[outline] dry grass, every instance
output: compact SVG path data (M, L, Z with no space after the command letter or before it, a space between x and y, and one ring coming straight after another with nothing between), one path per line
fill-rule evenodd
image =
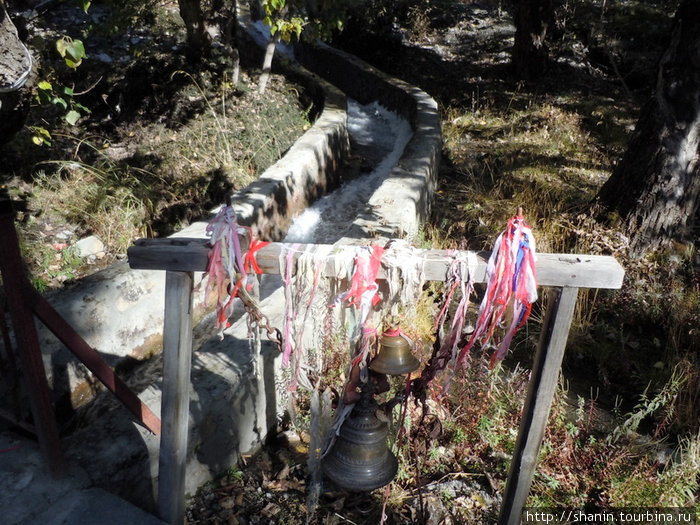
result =
M30 112L25 129L2 147L3 169L0 179L15 199L25 201L28 212L20 214L18 224L24 255L36 284L43 289L62 286L64 278L80 277L122 256L135 237L167 235L204 216L228 194L249 184L284 153L308 127L310 103L301 89L275 74L264 99L255 94L258 72L244 63L238 85L231 83L232 58L223 46L213 46L212 52L197 63L187 62L178 48L185 42L184 27L175 2L143 3L131 1L94 4L87 14L73 4L59 4L34 21L42 31L37 50L42 53L40 79L49 79L57 92L68 86L74 94L70 101L80 104L82 116L75 126L67 125L62 108L38 99ZM71 35L79 34L91 51L76 71L69 71L51 43L62 35L51 24L52 17L71 21ZM55 248L93 234L106 244L106 256L96 264L74 265ZM32 142L33 131L40 127L49 134L40 147ZM45 257L47 250L57 257ZM47 268L61 266L58 271Z
M280 156L309 126L307 104L299 100L299 91L276 75L264 100L246 88L255 79L246 74L238 88L224 80L217 84L208 83L206 90L188 73L189 83L185 84L179 96L194 107L204 108L180 126L144 121L140 126L137 121L115 134L84 136L78 128L62 135L56 133L52 150L40 152L48 159L33 166L24 177L30 181L10 190L27 201L30 211L18 225L23 242L24 254L37 285L43 289L61 286L63 281L52 277L42 253L55 244L55 233L67 230L74 232L73 241L89 234L98 236L106 245L107 257L101 262L106 263L123 254L137 237L166 235L183 227L190 221L204 216L228 194L249 184ZM75 278L100 267L100 265L82 265L75 273ZM28 140L28 134L20 134L14 141Z

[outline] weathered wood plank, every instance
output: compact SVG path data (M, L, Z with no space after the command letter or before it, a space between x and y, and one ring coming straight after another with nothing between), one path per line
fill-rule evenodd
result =
M596 255L539 253L537 257L537 281L540 286L617 289L621 287L624 275L624 270L614 257ZM192 239L176 238L171 245L168 239L142 240L128 250L129 262L133 269L160 269L180 271L206 271L209 250L206 239ZM445 250L413 250L412 257L423 267L426 280L445 280L453 256ZM291 245L281 243L272 243L257 252L256 258L264 273L279 274L279 255ZM333 253L334 247L327 245L315 245L305 244L297 247L294 256L298 257L302 253L314 249L320 252L329 254L324 272L325 276L334 276L336 262ZM486 266L490 252L470 252L470 256L474 262L474 273L473 278L475 282L485 282ZM383 279L386 275L382 268L378 277ZM468 252L451 252L463 255L468 258ZM340 248L335 247L336 253L340 253Z
M612 289L618 289L622 286L625 270L615 258L611 256L576 254L563 254L539 253L536 262L538 284L543 286Z
M147 269L185 272L194 271L206 271L209 251L208 240L199 238L169 238L158 239L138 239L127 251L130 267L134 269Z
M190 379L192 348L193 298L193 285L194 277L192 272L176 272L168 271L166 275L165 306L163 340L163 389L161 410L162 428L159 462L158 505L160 518L172 525L185 523L185 481L188 432Z
M517 525L521 523L521 515L528 496L548 418L558 381L563 357L577 299L578 288L553 288L548 292L551 294L540 338L536 352L514 452L499 516L499 525Z

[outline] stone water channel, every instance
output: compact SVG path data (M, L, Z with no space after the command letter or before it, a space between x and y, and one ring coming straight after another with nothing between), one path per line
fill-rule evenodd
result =
M279 402L285 395L279 379L286 373L280 373L281 358L275 345L263 339L258 348L250 337L248 318L241 309L237 320L225 331L221 340L208 332L194 354L192 377L194 405L217 403L216 396L209 397L205 390L219 391L216 376L225 377L232 370L239 371L243 387L232 401L233 410L210 411L211 415L199 429L200 440L195 445L202 451L188 462L187 478L206 481L235 463L237 454L251 449L264 440L265 435L276 428L279 419L287 408ZM355 175L333 191L319 199L294 218L283 241L292 245L299 243L333 244L342 242L355 219L366 211L370 198L395 166L412 134L411 126L406 120L376 102L362 104L348 98L347 123L351 149L349 157L362 164L359 175L352 165L347 169ZM285 321L285 290L280 275L262 275L260 282L260 311L268 317L271 325L282 329ZM320 322L315 322L305 328L320 329ZM320 309L327 305L327 298L321 298Z
M361 104L355 100L348 98L348 127L351 149L351 157L361 164L361 174L330 193L320 198L294 219L285 237L284 242L297 243L333 244L345 236L354 220L362 213L368 211L370 198L398 161L412 135L410 123L395 113L388 110L376 101L369 104Z

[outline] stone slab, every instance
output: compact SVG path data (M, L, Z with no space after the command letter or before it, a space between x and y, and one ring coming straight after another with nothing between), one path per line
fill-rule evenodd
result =
M32 520L32 523L40 523L44 525L123 525L127 524L150 525L162 525L166 523L156 517L99 488L91 488L83 490L70 492L52 507Z

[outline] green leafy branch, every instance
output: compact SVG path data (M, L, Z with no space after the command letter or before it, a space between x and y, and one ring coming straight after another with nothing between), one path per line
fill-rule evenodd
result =
M81 63L83 59L87 57L83 42L78 39L73 39L67 36L64 36L56 41L56 49L65 62L68 67L75 70Z
M293 2L287 4L287 0L263 0L263 6L264 12L263 23L270 27L270 32L272 36L277 36L284 42L289 44L295 35L299 41L306 22L303 16L302 6L298 6ZM291 11L293 15L287 18Z
M278 35L283 42L289 44L294 36L300 41L302 34L312 40L318 38L325 40L329 39L333 33L343 29L348 4L347 0L322 0L315 2L315 9L311 9L308 3L297 0L264 0L262 4L264 12L263 23L270 27L271 36Z
M83 115L89 114L90 110L75 99L74 87L55 85L45 79L38 82L37 86L36 101L42 105L52 104L62 112L63 118L69 125L74 126ZM77 39L72 39L66 35L56 41L56 50L69 68L75 69L81 65L83 59L87 58L83 42ZM50 146L52 137L49 130L41 126L31 126L33 134L32 139L33 144Z

